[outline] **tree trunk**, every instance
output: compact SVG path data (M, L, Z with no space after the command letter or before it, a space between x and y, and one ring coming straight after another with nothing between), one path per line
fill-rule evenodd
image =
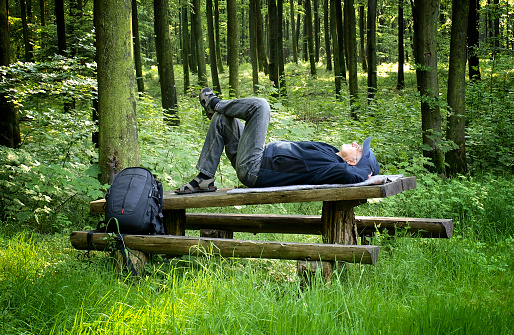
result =
M377 4L377 0L368 0L367 27L367 46L368 74L367 84L368 88L368 103L374 99L377 88L377 66L376 43L376 20Z
M286 84L285 70L284 59L283 34L283 0L277 0L277 7L278 39L278 62L279 72L280 90L280 94L284 96L287 95Z
M292 34L291 39L292 45L293 59L294 63L298 63L298 57L297 40L297 36L296 38L297 33L295 25L295 19L294 14L295 16L294 4L294 0L289 0L290 2L290 10L291 30ZM327 1L329 0L324 0Z
M423 155L431 160L433 166L426 166L430 171L442 174L445 172L444 161L444 156L439 146L439 143L442 137L441 130L441 118L439 100L439 92L437 72L437 40L438 8L439 0L413 0L412 5L414 32L414 55L417 81L418 91L420 92L421 102L423 145L424 146Z
M45 0L41 0L39 1L40 5L40 20L41 26L45 27L46 25L46 21L45 4Z
M212 0L206 0L206 11L207 23L209 46L209 52L211 72L211 77L213 84L213 88L216 93L221 93L221 87L218 75L216 53L215 36L214 32L213 21L213 13L212 6L213 8Z
M139 33L138 15L137 6L137 0L132 0L132 27L134 38L134 60L136 73L136 77L138 92L144 92L144 83L142 71L141 48Z
M250 0L249 7L249 25L250 47L250 57L252 69L252 74L253 92L257 94L259 81L258 75L259 69L258 62L257 39L257 34L256 29L257 25L256 20L256 0Z
M256 26L257 32L257 44L259 64L259 67L267 76L269 72L269 66L266 51L265 35L263 29L263 22L261 8L261 0L256 0L256 20L257 28Z
M97 59L99 126L99 164L102 172L99 180L103 183L112 183L113 176L125 168L139 165L136 107L136 88L132 50L131 27L131 0L95 0Z
M339 76L342 82L346 83L346 69L345 58L346 60L345 53L345 36L343 26L343 17L342 0L335 0L335 14L337 35L337 39L339 58L339 72L334 75ZM336 91L336 95L341 93Z
M268 8L269 26L268 30L269 44L269 77L270 81L274 84L276 89L279 90L280 89L279 76L279 68L278 53L278 29L276 0L268 0Z
M12 148L16 148L20 146L21 138L17 110L14 104L10 101L8 99L5 94L0 94L0 145ZM0 0L0 66L10 66L10 48L9 17L7 0ZM8 78L5 78L5 74L1 73L0 76L0 80L4 81L8 81Z
M341 2L338 0L329 0L330 10L329 8L330 16L330 25L332 40L334 64L334 79L336 98L337 99L341 98L341 93L342 79L340 61L340 54L339 49L337 25L336 12L336 6L337 8L336 2Z
M359 56L360 54L360 60L363 71L367 72L367 67L366 50L365 46L366 42L365 35L366 37L366 18L365 9L364 5L360 5L359 8L359 22L360 42L360 46L359 50L360 50Z
M222 58L221 50L220 31L219 7L219 0L214 0L214 7L215 5L214 12L214 24L215 28L216 46L216 50L217 64L219 72L222 73L224 72L224 68Z
M27 62L32 62L33 60L33 49L32 42L30 37L30 33L28 28L27 15L26 5L25 0L19 0L21 14L22 24L23 38L25 50L24 56L24 60Z
M481 80L481 74L479 64L478 49L479 51L479 18L480 0L470 0L467 34L468 60L468 74L470 80Z
M400 90L404 89L405 85L404 70L404 26L403 3L404 0L398 0L398 71L397 84L396 89Z
M466 38L469 10L469 0L453 0L452 11L452 19L448 81L448 89L447 98L448 104L451 110L448 120L447 127L447 140L452 140L458 147L447 152L445 156L447 164L447 173L451 175L459 173L464 174L467 172L467 166L465 148L465 96L466 82L465 78L466 70Z
M182 64L183 68L183 79L184 83L183 88L184 95L188 93L190 88L189 65L189 60L191 56L190 54L189 41L189 34L188 29L189 25L188 23L188 19L189 3L184 3L181 8L182 22L182 52L183 60Z
M313 30L314 38L314 43L315 63L319 62L319 58L320 54L319 55L320 45L320 24L319 11L319 7L318 0L313 0L312 5L313 3L313 11L312 11L314 19L313 23L314 25L314 32Z
M238 71L239 59L239 45L238 30L237 9L237 5L236 0L227 0L227 25L228 51L229 73L229 96L238 98L239 94L239 75Z
M55 0L55 12L57 32L58 49L59 55L64 55L67 48L66 34L65 25L64 2L64 0Z
M208 83L206 69L205 53L203 33L202 23L201 12L200 0L192 0L194 14L192 19L194 27L195 37L194 39L196 52L196 56L198 67L198 85L202 87L208 86Z
M331 49L330 44L331 46L330 37L331 39L330 30L330 25L329 18L330 14L329 7L329 0L324 0L324 34L325 47L326 63L326 70L328 71L332 71L332 64Z
M168 0L154 0L154 23L156 50L159 76L162 108L164 112L166 122L170 125L175 126L181 124L177 112L177 99L174 75L173 56L169 26L169 5Z
M313 25L312 18L311 5L310 0L305 0L305 24L307 28L308 53L309 57L310 67L310 72L311 76L316 76L316 67L314 47Z
M354 0L344 0L345 12L345 18L348 28L346 36L348 48L347 47L348 61L349 86L351 117L355 119L357 118L356 112L358 95L358 84L357 61L357 52L356 29L356 21L354 4Z

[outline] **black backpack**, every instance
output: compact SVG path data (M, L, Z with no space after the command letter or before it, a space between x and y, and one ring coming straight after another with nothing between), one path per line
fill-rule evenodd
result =
M162 211L163 199L163 188L161 183L151 172L144 168L138 167L131 167L123 170L114 176L114 179L106 195L105 212L106 231L124 234L165 234Z

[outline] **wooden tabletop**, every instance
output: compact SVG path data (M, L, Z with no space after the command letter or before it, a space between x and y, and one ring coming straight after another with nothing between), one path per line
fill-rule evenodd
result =
M357 200L364 200L374 198L385 198L402 192L408 190L416 188L416 181L415 177L402 177L381 185L375 185L354 187L319 189L278 191L263 193L249 193L227 194L228 189L220 189L215 192L199 193L179 195L171 191L164 192L163 207L164 210L195 208L216 207L243 205L301 202L322 201ZM100 214L104 213L104 207L105 199L92 201L90 206L91 214Z

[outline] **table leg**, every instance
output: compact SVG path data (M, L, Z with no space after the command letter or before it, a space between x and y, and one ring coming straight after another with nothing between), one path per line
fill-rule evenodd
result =
M322 215L321 221L322 225L322 231L323 243L357 245L357 227L355 222L354 207L367 202L364 200L355 200L349 201L327 201L323 202ZM299 261L297 267L298 273L304 280L308 277L319 268L320 268L324 277L327 281L331 278L335 264L334 262L306 261Z

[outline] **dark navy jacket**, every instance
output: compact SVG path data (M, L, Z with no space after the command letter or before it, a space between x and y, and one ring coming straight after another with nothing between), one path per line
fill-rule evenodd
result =
M255 187L283 186L294 185L346 184L361 182L366 180L370 172L364 168L348 165L341 157L336 154L339 150L331 145L320 142L300 142L278 141L267 144L264 151L258 178Z

